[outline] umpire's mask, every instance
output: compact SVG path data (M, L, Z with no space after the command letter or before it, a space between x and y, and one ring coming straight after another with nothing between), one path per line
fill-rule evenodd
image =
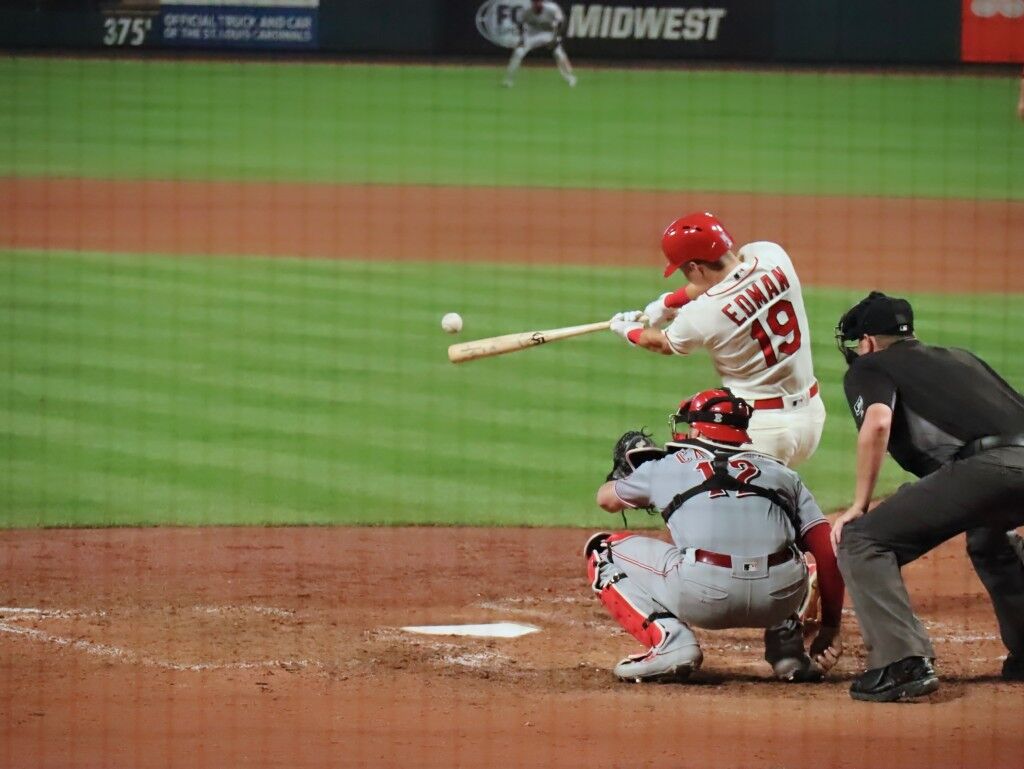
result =
M868 335L912 336L914 331L913 312L911 305L907 300L888 296L881 292L873 291L844 314L839 320L835 328L835 337L838 348L849 366L859 355L856 348L861 338Z

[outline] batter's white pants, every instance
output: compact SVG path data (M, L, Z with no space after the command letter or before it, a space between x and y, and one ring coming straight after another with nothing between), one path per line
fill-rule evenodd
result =
M788 466L794 467L811 457L819 445L826 418L826 411L819 393L807 400L806 404L795 408L765 409L756 409L751 418L748 432L755 450L775 457Z

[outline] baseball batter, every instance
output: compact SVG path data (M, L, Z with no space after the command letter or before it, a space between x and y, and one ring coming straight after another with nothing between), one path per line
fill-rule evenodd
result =
M772 457L742 447L749 442L750 405L723 388L699 393L681 405L673 419L689 423L685 434L673 426L674 452L650 458L633 470L632 452L625 452L625 467L617 445L616 468L597 494L597 503L609 513L637 507L657 507L668 527L673 543L629 533L595 533L584 546L590 584L617 622L646 647L644 653L621 660L613 671L620 680L636 682L682 680L702 665L703 655L692 628L764 627L765 657L777 678L786 681L817 681L841 656L840 623L844 589L830 544L830 527L813 497L794 472ZM805 594L807 569L797 547L809 550L817 561L822 601L822 625L807 655L804 647L801 623L796 613Z
M540 47L550 47L559 72L571 88L576 86L577 79L573 72L569 59L562 45L562 34L565 24L565 17L560 7L551 0L531 0L530 6L521 11L520 22L520 41L513 51L509 61L503 85L511 88L514 84L514 77L525 56L531 51Z
M800 282L789 255L778 244L764 241L750 243L734 251L734 241L717 218L709 213L694 213L672 222L664 232L661 246L668 261L665 278L680 268L690 284L674 292L667 292L648 304L645 310L615 314L611 329L632 345L667 354L686 355L701 347L708 349L723 384L754 407L749 431L754 449L780 459L783 463L794 467L811 456L819 444L826 416L812 364L810 331L804 307ZM639 321L641 315L647 316L648 327Z

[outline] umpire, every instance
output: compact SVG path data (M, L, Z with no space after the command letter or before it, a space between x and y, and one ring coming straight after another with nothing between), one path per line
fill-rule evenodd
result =
M912 309L908 301L873 292L843 315L836 329L836 340L849 366L843 383L858 429L856 491L853 505L835 521L832 534L841 570L855 608L868 652L869 669L854 680L849 690L853 699L885 702L921 696L937 690L939 682L932 665L935 653L924 627L914 614L899 569L949 539L966 531L967 552L992 601L1003 641L1009 651L1001 672L1005 680L1024 681L1024 566L1006 531L1024 523L1024 398L978 357L965 350L927 345L914 338ZM886 449L903 468L919 478L867 512Z

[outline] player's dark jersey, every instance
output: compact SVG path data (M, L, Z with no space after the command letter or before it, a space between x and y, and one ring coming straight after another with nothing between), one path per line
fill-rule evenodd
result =
M909 338L883 350L856 358L845 375L844 389L859 429L869 406L881 402L894 410L893 421L888 449L893 458L907 471L919 477L929 474L953 459L965 444L986 436L1024 433L1024 397L1009 385L983 361L966 350L931 346Z

